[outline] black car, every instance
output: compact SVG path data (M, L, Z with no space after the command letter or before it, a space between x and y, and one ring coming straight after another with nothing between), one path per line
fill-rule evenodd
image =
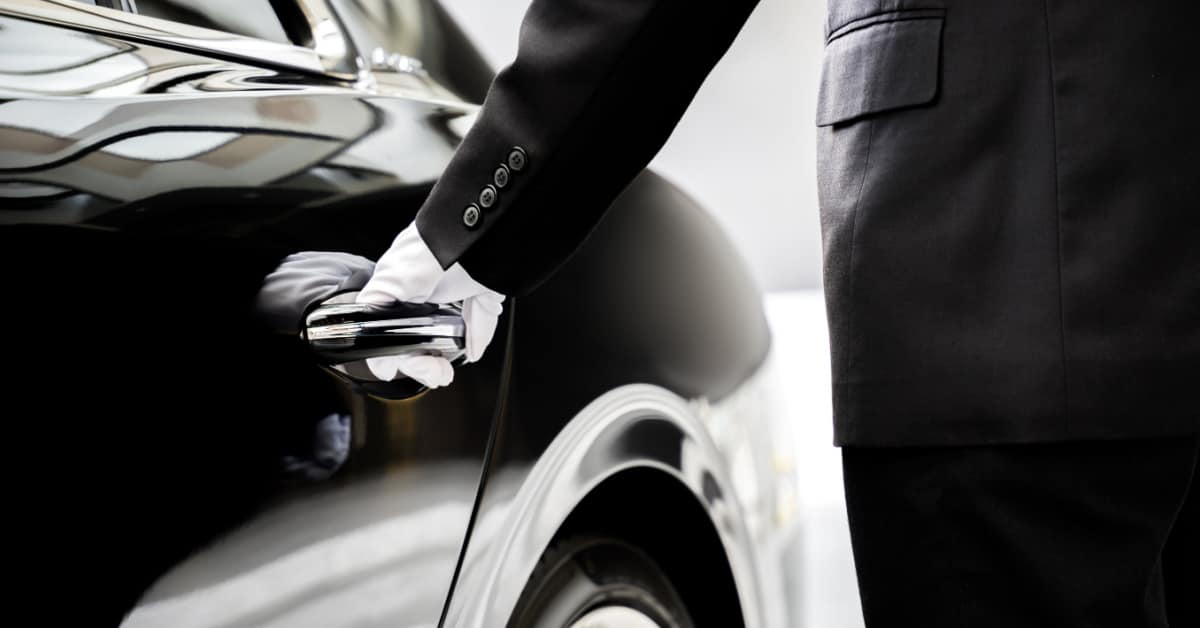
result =
M757 289L720 229L690 197L650 171L637 178L570 262L531 295L507 301L496 339L481 362L460 367L450 387L425 391L411 381L379 382L319 345L310 328L276 329L256 317L253 299L263 279L288 253L337 250L373 258L409 223L473 119L493 73L445 10L433 0L0 0L0 256L3 260L6 422L15 482L7 497L17 528L9 572L22 574L18 606L131 626L782 626L792 624L783 558L796 544L790 436L770 402L770 339ZM454 311L443 310L441 331L453 343Z

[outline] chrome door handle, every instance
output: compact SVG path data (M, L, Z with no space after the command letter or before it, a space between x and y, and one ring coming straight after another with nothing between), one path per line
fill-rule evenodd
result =
M320 304L305 317L303 336L320 362L359 379L366 369L346 368L351 364L374 357L416 355L436 355L455 361L465 353L465 325L460 308L455 306L421 303L397 303L387 306L353 303L354 293L345 293Z

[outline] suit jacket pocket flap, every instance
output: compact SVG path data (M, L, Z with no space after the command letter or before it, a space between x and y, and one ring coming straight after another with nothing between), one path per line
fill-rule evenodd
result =
M930 103L937 95L939 79L941 36L944 17L923 12L918 16L906 17L904 12L872 17L861 26L840 29L826 45L817 108L817 126L825 126L844 122L869 114Z

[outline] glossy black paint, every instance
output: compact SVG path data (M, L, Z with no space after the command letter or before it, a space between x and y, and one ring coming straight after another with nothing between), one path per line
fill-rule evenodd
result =
M510 456L527 461L536 457L557 433L563 417L570 417L603 392L628 383L655 383L685 398L721 399L759 367L771 343L757 288L717 225L695 202L656 174L646 171L627 189L578 253L537 292L519 301L514 333L517 341L509 402L512 419L503 428L516 436L507 438L495 461L501 463ZM586 369L587 377L564 376L564 364Z
M411 218L458 139L449 125L472 110L432 89L362 91L350 84L80 32L72 28L0 17L4 96L0 109L0 251L9 292L36 309L7 304L1 321L8 330L51 329L49 334L18 333L6 343L6 362L24 366L6 385L7 415L30 418L16 423L14 436L22 442L51 443L57 462L46 461L44 446L22 451L19 463L46 469L16 501L39 525L72 519L71 512L109 512L76 541L50 542L19 562L34 573L77 562L81 579L96 582L80 597L85 616L119 618L150 583L183 557L237 525L221 542L232 550L159 582L149 600L193 587L209 587L325 539L422 509L412 468L440 469L437 500L461 504L436 523L450 532L445 542L422 549L421 570L432 585L401 613L425 621L440 613L466 529L496 404L503 350L461 374L457 388L413 397L409 382L373 385L372 394L322 373L296 337L278 337L259 327L249 307L262 279L286 253L302 250L342 250L375 257ZM307 453L317 421L332 411L353 415L350 460L332 483L311 485L282 473L281 459ZM303 503L304 522L262 525ZM283 604L256 610L256 622L288 610ZM389 499L353 508L364 491ZM57 496L74 494L73 486L85 489L66 509Z
M65 564L85 586L71 590L81 616L118 618L157 580L143 605L194 589L210 591L308 548L396 522L423 521L446 535L369 570L314 583L238 619L245 624L281 620L308 595L332 587L350 590L383 574L419 573L423 584L393 619L434 624L442 613L474 514L489 504L483 477L530 465L573 415L603 392L630 383L654 383L687 398L720 399L760 365L770 344L756 288L708 215L669 183L648 172L634 182L586 244L557 275L531 296L508 304L496 339L482 362L459 369L453 387L412 397L408 383L363 388L322 371L297 336L272 334L255 320L250 303L262 279L288 252L335 249L375 258L413 217L464 131L475 107L455 95L478 99L492 73L439 6L430 2L422 54L431 75L382 76L374 85L225 55L6 16L0 1L0 265L6 291L0 326L6 332L4 403L18 469L37 469L10 496L30 543L15 559L37 598L61 599L55 580ZM311 448L313 424L331 411L352 415L350 456L344 469L324 484L301 481L280 471L279 460ZM80 535L48 535L47 521L85 521Z

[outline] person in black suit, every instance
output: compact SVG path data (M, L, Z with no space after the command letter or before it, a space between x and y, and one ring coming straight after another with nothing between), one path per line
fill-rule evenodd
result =
M1196 473L1200 435L1200 118L1192 107L1200 93L1193 39L1200 5L1173 1L968 0L830 0L817 118L825 287L831 336L836 445L843 446L845 488L864 614L869 626L1199 626ZM653 158L756 4L753 0L698 3L675 0L534 0L524 21L517 59L495 79L476 123L411 226L382 258L362 300L482 300L471 326L476 356L486 346L502 294L518 295L531 291L583 241L615 196ZM436 385L453 375L446 363Z

